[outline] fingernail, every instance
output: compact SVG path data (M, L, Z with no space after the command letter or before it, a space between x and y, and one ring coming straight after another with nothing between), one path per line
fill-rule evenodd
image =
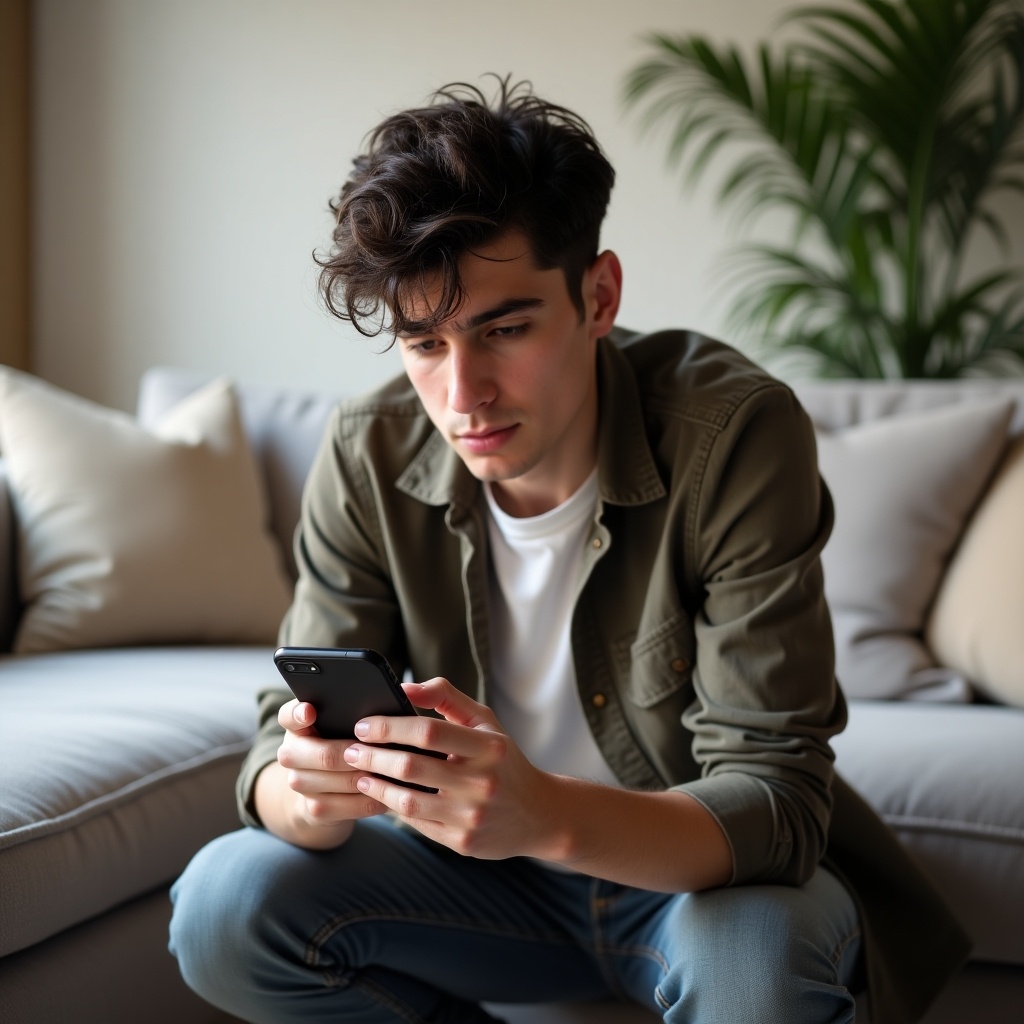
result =
M362 749L354 745L349 747L344 751L343 756L346 761L354 764L358 758Z
M358 779L356 785L359 790L364 792L368 790L370 786L370 779L364 776Z
M356 723L354 730L357 736L365 737L369 735L370 728L368 723L364 721Z

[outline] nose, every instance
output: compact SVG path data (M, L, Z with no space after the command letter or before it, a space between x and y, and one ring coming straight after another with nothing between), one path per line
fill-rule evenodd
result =
M496 396L496 388L485 358L482 354L458 349L453 345L449 361L448 404L452 411L464 415L470 414L479 408L492 402Z

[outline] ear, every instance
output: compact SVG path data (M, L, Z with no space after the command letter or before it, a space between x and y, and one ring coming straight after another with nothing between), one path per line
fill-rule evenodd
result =
M606 250L597 257L584 274L583 287L583 295L586 306L590 338L595 339L607 335L614 325L620 304L622 285L622 267L616 254L610 250Z

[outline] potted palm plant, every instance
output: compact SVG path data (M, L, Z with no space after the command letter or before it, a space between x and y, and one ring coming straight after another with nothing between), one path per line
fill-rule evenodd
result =
M1007 253L1007 228L998 218L992 198L1005 189L1024 193L1024 9L1017 0L850 0L842 5L798 8L784 20L797 34L782 46L761 45L754 59L698 36L651 35L647 57L626 78L626 101L651 125L669 124L669 159L693 182L717 159L730 162L717 198L750 216L781 207L792 215L793 234L785 244L747 244L730 264L742 282L734 304L732 328L764 339L770 352L800 354L818 375L852 377L953 377L968 374L1024 371L1024 270L1009 265L983 273L965 271L965 252L976 231L989 230Z

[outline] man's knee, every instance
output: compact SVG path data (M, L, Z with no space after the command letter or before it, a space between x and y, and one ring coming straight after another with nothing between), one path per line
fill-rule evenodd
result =
M674 925L685 938L683 949L659 988L658 997L664 1007L675 1006L678 1019L736 1023L777 1020L826 1021L852 1020L853 1001L844 988L844 957L859 940L855 913L825 913L812 894L781 887L761 886L710 891L681 899Z
M170 950L177 957L183 978L190 987L215 1004L223 1005L218 991L238 984L240 973L252 971L262 958L256 952L264 940L260 932L268 926L268 888L273 882L273 844L266 844L267 836L254 830L246 829L217 838L198 852L171 890L173 910L170 926ZM244 980L251 985L255 979L250 977Z

